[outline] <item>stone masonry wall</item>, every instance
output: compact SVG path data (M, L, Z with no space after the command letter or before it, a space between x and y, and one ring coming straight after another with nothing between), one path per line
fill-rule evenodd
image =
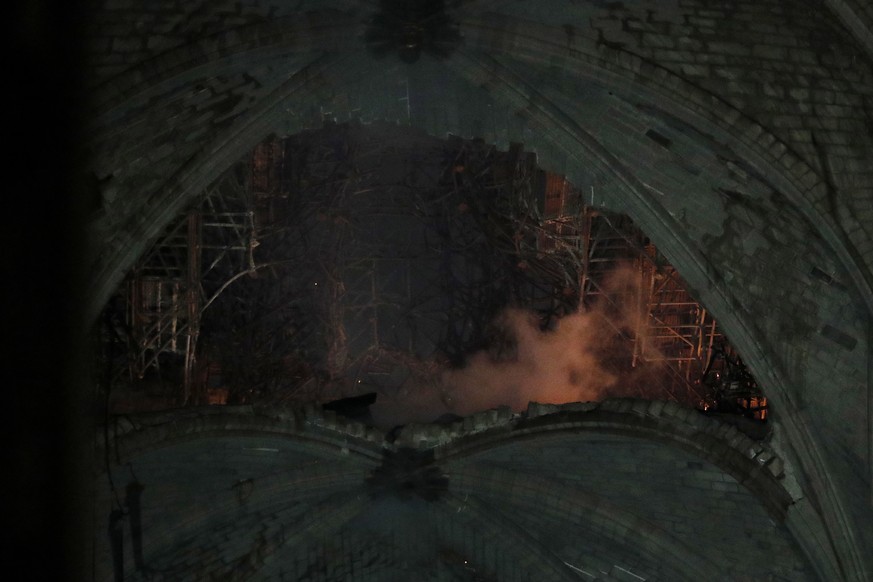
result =
M93 122L93 173L102 185L91 231L94 240L93 315L150 239L203 188L271 131L290 133L336 119L387 120L418 124L439 136L447 132L498 142L519 141L539 153L542 166L596 185L597 195L611 206L626 208L713 308L762 381L776 393L774 412L806 436L791 439L817 493L837 490L869 543L871 441L869 347L873 245L873 175L870 108L873 89L869 56L823 4L809 2L676 0L558 4L517 2L479 4L459 14L467 44L455 59L413 67L370 59L366 52L333 38L359 35L362 14L345 2L333 4L350 22L303 42L289 15L309 4L148 4L149 11L124 2L107 2L98 16L93 48L95 102L109 104ZM599 130L573 98L586 93L615 98L613 129ZM185 49L202 34L213 35L191 62ZM333 52L318 49L327 38Z

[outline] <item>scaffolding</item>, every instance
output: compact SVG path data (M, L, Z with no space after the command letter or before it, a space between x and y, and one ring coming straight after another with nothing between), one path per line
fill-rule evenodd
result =
M582 309L599 301L622 306L632 305L636 320L626 335L633 346L630 367L636 367L644 363L664 363L663 369L670 376L665 389L673 398L698 405L705 396L701 380L710 362L713 345L725 340L711 314L691 296L676 270L658 252L656 248L626 216L606 212L583 204L569 215L562 211L546 221L548 231L554 237L544 248L550 249L556 244L575 245L582 257L578 278L579 302ZM610 284L616 273L624 273L624 285L617 288ZM565 196L574 197L572 189L564 187Z
M133 268L125 283L127 346L127 366L119 371L114 380L140 381L151 371L161 374L161 366L173 368L171 375L180 376L181 392L179 402L185 404L203 400L202 370L198 367L197 354L203 314L226 286L228 279L254 268L253 250L257 243L253 214L247 202L246 191L242 184L226 179L203 195L198 203L170 225L165 232Z
M484 349L500 352L503 340L493 321L507 306L534 311L544 332L559 324L561 318L582 311L594 311L612 327L617 348L607 356L617 368L654 370L642 396L702 405L715 384L703 378L727 368L726 359L711 356L727 344L713 316L690 295L680 276L628 217L586 205L583 194L562 176L538 169L535 155L516 143L504 152L479 140L426 140L401 136L391 140L353 125L334 125L288 138L266 140L206 192L190 210L174 222L132 270L124 289L129 334L126 373L130 382L171 364L181 384L179 403L213 401L208 389L225 389L231 402L329 401L368 391L395 393L411 385L431 384L446 368L463 366L472 354Z
M464 314L486 319L478 324L486 327L500 306L521 305L538 313L544 330L566 315L601 304L597 313L603 315L629 349L615 350L617 359L626 352L628 360L612 362L618 368L648 367L659 372L649 377L645 395L699 405L705 400L707 389L702 382L704 371L722 364L711 361L712 345L725 342L713 316L689 294L679 275L628 217L583 204L583 195L562 176L537 170L535 157L523 154L520 145L514 145L504 154L480 143L456 140L448 145L455 154L446 171L452 173L451 190L476 218L487 248L476 249L485 270L491 269L486 279L493 284L485 305L471 305L481 292L481 279L466 277L472 291L453 280L452 288L466 290ZM465 354L482 339L465 342L457 333L442 350L451 352L453 343ZM509 281L502 293L494 293L493 281ZM481 335L482 327L474 327L475 335Z

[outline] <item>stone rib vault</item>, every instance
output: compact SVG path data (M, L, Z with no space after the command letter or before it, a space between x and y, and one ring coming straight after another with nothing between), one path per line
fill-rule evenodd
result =
M794 535L803 536L803 520L789 491L795 486L782 461L767 445L750 439L733 426L663 401L611 400L558 406L533 404L521 415L502 409L487 411L447 425L406 425L390 443L382 433L313 408L263 410L256 407L213 407L121 418L111 427L111 473L116 493L129 499L135 491L140 509L141 560L126 531L125 569L130 579L385 580L713 580L816 579ZM112 578L108 539L98 547L100 579ZM113 496L105 474L100 476L101 502L111 505Z
M424 47L412 63L400 45L377 59L367 32L393 2L338 0L218 0L210 2L94 0L86 12L87 44L82 173L95 183L88 209L88 252L77 258L87 282L78 329L89 329L128 270L174 217L185 210L211 183L270 134L287 135L333 123L401 123L440 137L480 138L503 149L521 142L543 169L564 175L605 208L628 214L660 249L717 319L769 397L773 437L759 451L725 428L657 403L608 403L590 410L476 418L446 429L407 427L390 447L371 432L307 413L251 410L185 411L148 420L118 419L109 429L120 433L111 473L118 489L141 483L143 565L171 580L197 565L218 579L401 579L421 564L435 579L484 580L599 577L706 580L870 580L873 576L873 58L873 7L864 0L476 0L435 3L456 36L419 33L408 21L396 37ZM73 538L94 541L100 580L110 576L105 520L115 501L101 488L88 532ZM64 469L66 477L91 478L80 466L104 465L104 450L93 453L86 437L72 435L69 440L86 461ZM93 426L96 397L86 383L74 383L68 397ZM387 514L400 515L395 528L383 528Z

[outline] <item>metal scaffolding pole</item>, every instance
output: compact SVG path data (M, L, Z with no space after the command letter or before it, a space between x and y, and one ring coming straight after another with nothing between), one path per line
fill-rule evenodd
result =
M596 310L612 350L604 355L610 365L647 375L644 382L629 388L633 394L699 403L708 388L700 381L705 373L725 365L712 351L725 341L712 315L690 295L680 277L629 218L584 204L585 198L563 176L538 169L535 155L514 144L505 153L483 142L452 137L426 156L346 127L336 126L284 139L270 138L255 149L251 158L213 185L187 214L174 222L131 272L126 290L131 337L129 377L136 380L151 371L163 373L181 361L179 403L205 402L209 377L232 392L234 401L331 400L365 388L390 394L413 382L426 383L446 367L461 366L477 351L487 349L502 357L506 342L494 320L507 306L533 311L543 331L554 329L562 317Z

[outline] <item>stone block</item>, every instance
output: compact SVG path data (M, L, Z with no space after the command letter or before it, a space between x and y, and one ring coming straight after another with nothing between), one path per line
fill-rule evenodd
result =
M580 402L568 403L560 406L560 409L572 412L588 412L596 409L600 406L598 402L588 401L590 402Z
M601 403L600 408L602 410L623 413L629 412L633 406L635 400L628 398L616 398L607 400Z
M473 431L479 431L486 430L491 425L489 411L485 411L474 414L472 418L473 426Z
M682 407L674 401L667 401L662 408L661 416L674 417L682 410Z
M734 56L747 56L751 55L751 49L746 45L737 42L719 41L711 41L707 43L709 51L716 53Z
M350 422L347 427L347 431L349 435L358 438L364 438L366 431L366 426L358 422Z
M702 77L709 78L711 75L711 68L704 64L696 64L682 63L679 67L683 75L689 77Z
M754 45L752 48L752 54L758 57L780 61L782 61L786 58L788 50L785 47L761 44L763 45Z
M558 405L550 404L544 404L536 402L530 402L528 406L526 414L528 418L533 418L558 412L560 408Z
M758 454L755 458L756 462L761 465L766 465L770 462L775 458L775 454L771 451L765 449Z
M642 35L641 42L642 46L656 48L664 48L671 49L677 46L678 42L669 36L657 34L646 33ZM683 48L689 48L695 45L699 45L700 41L695 40L688 37L683 37L678 41L683 44Z
M778 479L784 476L784 461L778 457L774 457L774 459L766 466L771 474Z
M379 430L375 428L371 427L366 429L366 440L376 443L385 443L383 433Z
M648 406L647 412L648 416L659 417L664 409L666 402L660 400L656 400L650 402Z

